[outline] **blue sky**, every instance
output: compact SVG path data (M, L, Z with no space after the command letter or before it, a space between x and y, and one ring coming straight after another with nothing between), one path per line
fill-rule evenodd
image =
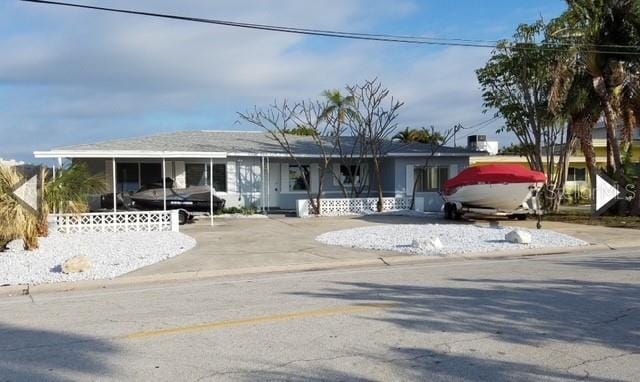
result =
M377 77L405 104L400 119L401 126L434 126L442 130L458 123L469 125L486 120L474 70L482 66L491 53L484 48L436 47L328 39L230 28L31 4L12 0L0 2L0 152L0 158L11 158L34 162L32 151L79 143L181 130L214 129L255 129L238 121L237 113L281 98L300 99L318 97L323 90ZM84 0L89 4L239 21L358 32L400 34L450 38L493 40L510 37L518 23L554 18L566 7L563 1L540 0L520 1L343 0L339 1L259 0L228 1L194 0L173 1L169 0ZM512 137L496 134L497 122L478 131L508 143Z

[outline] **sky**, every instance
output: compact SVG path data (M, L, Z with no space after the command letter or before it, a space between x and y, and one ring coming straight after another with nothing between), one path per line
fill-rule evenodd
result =
M257 130L239 119L237 113L268 105L275 100L319 98L324 89L343 89L346 85L377 78L388 88L393 96L406 104L400 109L399 126L447 128L459 123L469 126L489 119L494 112L485 113L475 70L483 66L490 55L490 49L430 46L333 39L243 29L28 3L12 0L3 0L0 4L0 108L0 158L37 162L31 152L69 145L186 130ZM565 9L565 1L555 0L447 0L136 0L67 0L77 3L245 22L369 33L383 33L448 38L495 40L511 37L517 24L556 17ZM506 144L514 138L496 133L501 121L497 121L476 132Z

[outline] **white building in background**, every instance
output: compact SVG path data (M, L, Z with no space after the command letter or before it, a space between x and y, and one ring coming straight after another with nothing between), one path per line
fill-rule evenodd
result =
M0 165L5 166L11 167L18 166L26 164L25 163L21 161L17 161L12 159L5 160L2 158L0 158Z
M472 135L467 137L467 148L474 151L486 152L490 155L497 155L499 150L499 141L489 141L486 139L486 135Z

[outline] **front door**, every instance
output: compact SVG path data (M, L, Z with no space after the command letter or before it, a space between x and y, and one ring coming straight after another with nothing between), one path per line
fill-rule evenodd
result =
M281 165L278 163L270 163L269 166L267 175L268 179L268 183L267 198L268 201L267 206L272 208L275 207L279 207L281 187Z

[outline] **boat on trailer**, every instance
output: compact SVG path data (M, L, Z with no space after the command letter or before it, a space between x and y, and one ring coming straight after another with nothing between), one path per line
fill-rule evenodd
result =
M540 228L540 217L542 213L539 206L539 195L547 180L544 173L530 170L519 165L485 165L469 167L453 178L444 183L442 195L445 202L443 209L446 219L456 219L467 213L484 215L499 216L524 220L530 214L538 215L538 228Z

